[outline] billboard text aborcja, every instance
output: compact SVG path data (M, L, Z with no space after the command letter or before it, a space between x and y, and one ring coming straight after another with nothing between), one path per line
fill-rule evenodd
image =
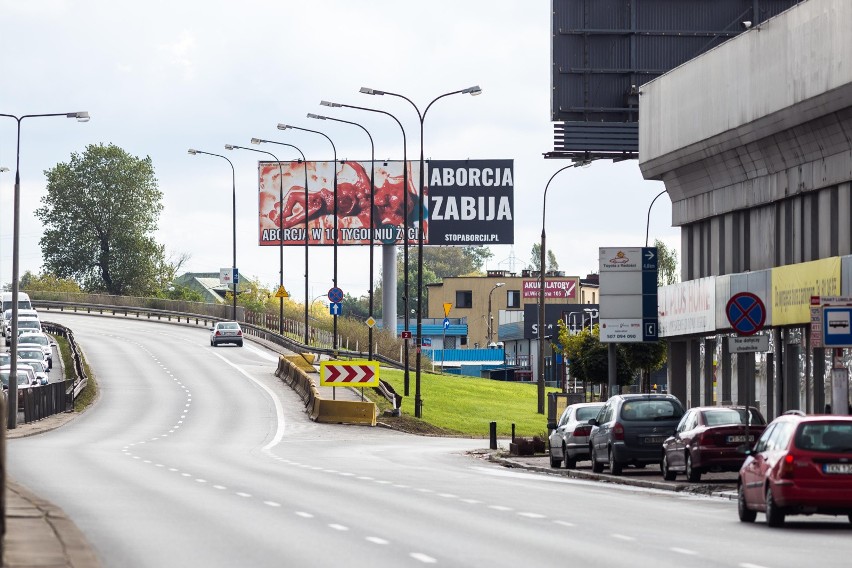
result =
M480 245L513 243L513 160L433 160L428 162L424 190L424 245ZM305 201L305 164L298 162L281 162L281 177L278 162L259 162L259 245L264 246L296 246L305 244L305 224L307 216L308 244L313 245L334 245L334 162L307 162L308 197ZM408 182L403 184L403 161L383 161L375 161L374 192L374 244L402 244L404 240L403 185L408 190L407 224L409 244L417 244L419 225L419 197L416 189L419 176L419 161L409 161ZM370 161L337 161L337 196L338 226L337 245L370 244ZM279 242L279 228L284 241Z

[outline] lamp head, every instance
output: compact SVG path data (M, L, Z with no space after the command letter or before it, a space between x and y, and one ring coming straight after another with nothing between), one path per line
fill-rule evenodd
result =
M65 117L71 118L75 118L79 122L88 122L90 119L89 113L85 111L73 113L68 113Z
M339 107L343 106L341 104L323 100L320 104L321 106L334 107Z
M4 172L8 172L9 170L9 168L4 166L0 166L0 173Z
M462 91L463 94L469 94L473 96L476 96L482 94L482 92L481 88L477 85L470 87L463 90Z
M280 122L277 126L278 131L279 130L283 130L292 129L293 127L289 125L281 123Z
M257 145L258 145L265 141L264 140L257 138L252 138L251 141L251 143Z
M747 30L751 28L752 26L752 21L745 20L747 21L741 21L741 28L745 30Z
M386 93L385 92L378 90L366 87L362 87L361 89L360 87L360 92L364 94L375 95L383 95Z
M499 287L497 288L504 286L505 284L504 282L500 282L495 284L495 287Z
M321 120L326 120L327 117L320 115L319 115L312 113L308 113L307 116L309 118Z
M234 145L226 144L225 147L226 150L232 150L236 147Z
M197 153L198 151L194 149L188 149L188 154L193 155L197 155Z

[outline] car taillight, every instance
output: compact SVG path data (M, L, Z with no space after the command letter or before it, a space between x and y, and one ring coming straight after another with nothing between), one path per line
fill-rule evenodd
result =
M573 436L578 437L589 436L591 432L591 425L578 425L573 432Z
M241 330L238 330L237 332L237 336L242 336L242 334Z
M612 429L612 433L613 439L618 440L624 440L624 426L620 423L616 422Z
M222 333L218 330L216 330L215 334L216 336L220 336L221 334Z
M779 471L779 477L783 479L792 479L794 475L794 465L795 457L791 454L787 453L784 457L780 462Z
M710 445L713 443L714 437L711 433L705 431L700 433L697 437L697 441L698 445Z

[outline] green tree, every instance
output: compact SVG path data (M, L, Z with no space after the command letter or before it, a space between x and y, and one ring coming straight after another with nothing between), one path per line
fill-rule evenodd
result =
M531 250L530 269L539 272L541 264L541 243L534 243ZM558 271L559 267L555 254L551 249L547 249L546 268L546 272Z
M639 372L641 376L640 389L641 392L650 392L650 377L651 373L662 368L667 359L666 341L661 340L656 342L638 343L628 343L621 346L625 351L627 362L633 373Z
M195 302L203 302L204 298L202 294L186 286L175 285L171 285L156 293L156 297L165 299Z
M45 231L40 241L46 271L54 274L59 278L72 278L81 283L84 289L118 295L149 295L161 290L170 277L163 247L154 240L153 236L162 207L162 194L158 188L150 156L143 159L132 156L116 145L88 145L82 154L72 153L69 163L60 163L45 172L47 179L47 192L35 214L43 223Z
M597 324L590 328L585 328L577 334L572 334L563 321L559 319L558 326L559 345L554 345L554 349L561 352L570 362L571 373L577 380L594 384L607 384L609 370L608 345L599 341L599 328ZM626 351L620 343L616 348L616 380L618 385L624 386L632 383L634 374Z
M72 279L59 278L53 274L43 272L37 276L30 271L26 271L20 280L20 289L27 292L40 291L63 292L79 293L82 291L78 283Z
M658 287L674 284L678 281L677 264L677 250L668 248L660 239L655 239L654 245L657 249L658 255Z

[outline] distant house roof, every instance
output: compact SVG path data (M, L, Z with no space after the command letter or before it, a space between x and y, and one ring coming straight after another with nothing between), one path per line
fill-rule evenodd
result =
M204 301L210 303L225 303L225 294L229 289L228 285L220 283L219 272L201 273L190 273L188 272L176 278L175 283L181 286L184 286L198 292L204 297Z

